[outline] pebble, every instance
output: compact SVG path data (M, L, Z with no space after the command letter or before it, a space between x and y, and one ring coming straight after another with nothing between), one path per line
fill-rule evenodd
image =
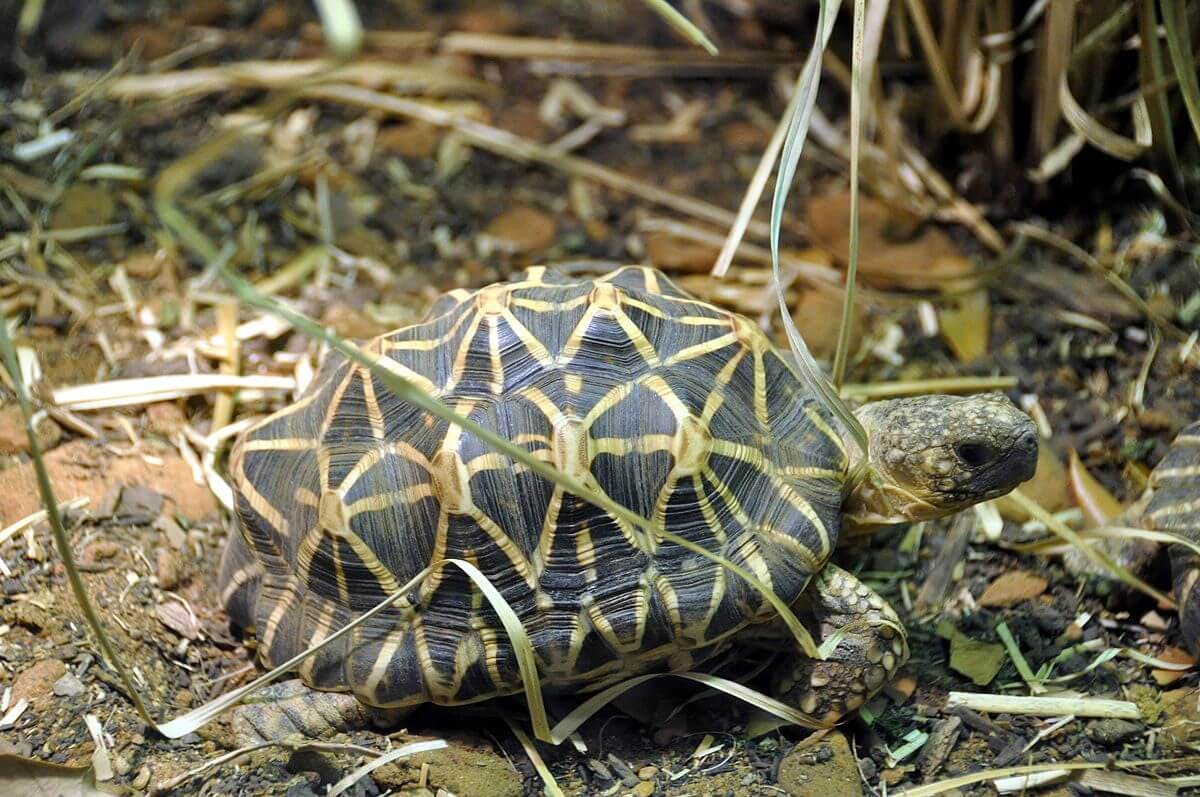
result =
M637 772L638 777L643 780L651 780L658 774L658 768L654 766L645 766L640 768Z
M142 766L133 779L130 784L133 789L139 791L143 790L148 786L151 775L149 768L146 766Z
M1145 727L1140 723L1119 719L1103 719L1088 723L1086 730L1087 736L1097 743L1105 746L1116 747L1141 735Z
M166 590L172 590L179 585L179 567L178 560L171 550L161 548L156 555L156 577L160 588Z
M52 690L55 695L62 697L75 697L84 694L86 688L80 679L73 674L68 672L53 683Z
M657 787L654 781L650 780L639 782L630 792L636 797L651 797L655 792Z

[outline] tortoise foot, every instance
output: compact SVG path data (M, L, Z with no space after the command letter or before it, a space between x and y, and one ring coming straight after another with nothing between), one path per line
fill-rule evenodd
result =
M271 741L280 741L293 737L308 739L327 739L337 734L370 727L372 719L371 711L350 694L315 691L296 680L288 680L265 688L233 710L233 727L241 744L248 745Z
M778 668L774 677L773 690L779 699L801 711L820 727L831 727L859 708L888 682L908 658L909 653L903 627L891 607L876 593L849 573L831 564L814 577L809 592L813 612L820 625L822 642L837 634L840 638L824 660L801 657Z

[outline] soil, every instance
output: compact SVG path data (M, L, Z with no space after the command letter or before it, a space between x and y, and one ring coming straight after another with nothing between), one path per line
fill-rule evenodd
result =
M1194 777L1200 769L1198 672L1159 669L1112 649L1186 663L1174 612L1113 581L1068 570L1055 554L1021 548L1044 534L1007 510L1003 528L989 537L982 522L935 521L851 541L834 558L883 594L902 614L913 655L895 683L840 729L816 734L775 724L739 701L667 678L651 682L600 712L567 744L536 746L564 793L575 795L884 795L988 768L1089 761L1138 778ZM210 236L236 244L231 263L254 280L281 278L316 241L327 240L345 254L327 269L290 282L285 293L301 309L354 338L412 322L443 289L480 286L538 262L655 259L697 294L770 318L763 264L738 258L730 284L708 279L713 241L676 240L653 225L669 212L626 193L472 147L436 127L304 98L197 175L183 202ZM214 350L220 285L191 283L203 268L155 217L152 179L267 101L268 94L231 83L202 98L119 100L99 93L62 118L77 140L58 157L0 164L1 223L24 243L2 250L21 278L0 286L6 313L21 311L17 344L37 353L39 405L57 388L106 380L222 370ZM1010 395L1045 425L1048 465L1030 492L1057 511L1077 504L1065 466L1071 453L1120 504L1133 503L1179 428L1200 416L1200 377L1183 340L1156 328L1098 276L1053 249L1031 244L983 280L983 312L963 321L983 350L965 357L962 338L924 328L922 302L953 306L957 293L937 294L919 264L928 237L953 278L995 259L966 228L940 226L903 244L903 268L891 267L885 241L873 250L849 382L872 384L943 377L1012 375ZM85 626L44 520L1 542L0 717L28 703L0 732L0 753L102 772L90 716L102 731L107 789L184 794L320 794L366 760L350 744L380 750L417 739L445 739L448 749L385 765L355 784L353 794L540 795L544 784L509 723L522 725L523 705L512 699L463 709L421 709L387 732L361 729L338 735L327 748L266 747L224 764L216 760L241 745L227 715L181 739L167 741L143 723ZM48 416L37 429L57 498L74 502L64 516L85 587L152 713L170 719L256 677L253 642L229 628L214 577L232 521L213 494L201 463L216 398L208 393L182 399ZM107 72L151 74L257 59L302 59L322 53L308 4L205 1L183 15L157 3L125 3L121 17L72 13L66 1L22 53L23 78L0 83L0 142L7 148L45 133L39 122ZM764 69L744 77L576 75L573 85L626 120L600 130L576 155L677 194L736 209L782 105ZM361 2L368 30L455 30L677 46L670 32L637 3L557 3L551 15L524 7ZM1194 340L1200 271L1187 249L1151 245L1146 206L1116 195L1102 219L1060 212L1046 226L1087 249L1100 236L1134 252L1128 284ZM579 110L538 115L555 76L553 63L444 54L437 59L490 88L453 99L493 126L548 145L577 127ZM1030 693L1000 630L1009 633L1030 668L1083 695L1133 701L1141 719L1038 718L947 707L949 692ZM787 253L837 264L845 244L805 235L810 196L834 208L845 194L845 171L826 150L804 159L785 222ZM27 517L42 505L14 403L0 409L0 529ZM241 374L298 375L319 356L318 346L291 331L246 337L239 350ZM810 33L788 35L772 21L734 23L717 18L731 45L802 53ZM832 329L841 305L818 288L797 283L788 294L794 306L820 308L819 330ZM260 416L292 399L285 393L243 391L232 419ZM112 223L114 228L24 253L36 232ZM1170 581L1161 554L1142 575L1164 592ZM701 109L688 131L663 133L691 102ZM410 48L375 43L372 55L407 62ZM62 774L13 771L29 789ZM736 677L763 662L742 659L717 672ZM562 717L578 699L557 696L549 709ZM986 780L960 787L963 794L995 794ZM125 172L86 171L101 163L133 168ZM67 300L47 287L45 274L54 274ZM821 105L839 119L839 94ZM1076 780L1071 794L1104 789ZM56 185L89 188L56 195Z

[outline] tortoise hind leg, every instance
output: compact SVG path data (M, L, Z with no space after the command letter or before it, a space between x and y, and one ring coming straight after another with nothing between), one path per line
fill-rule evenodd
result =
M234 709L232 721L239 743L247 745L270 741L279 741L298 736L307 739L320 739L355 730L394 726L408 713L365 706L351 694L319 691L308 687L296 679L290 679L264 688Z
M894 611L881 597L851 574L828 563L813 579L805 593L820 630L821 641L839 633L841 638L823 661L802 656L779 667L774 674L773 690L779 699L796 708L822 727L833 726L864 703L889 681L909 656L903 627Z

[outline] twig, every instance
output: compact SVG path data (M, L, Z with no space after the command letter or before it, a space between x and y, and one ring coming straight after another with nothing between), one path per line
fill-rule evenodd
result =
M1133 702L1105 699L1073 697L1034 697L979 693L949 692L946 708L964 707L986 713L1004 713L1043 716L1064 716L1072 714L1076 716L1141 720L1141 714Z

